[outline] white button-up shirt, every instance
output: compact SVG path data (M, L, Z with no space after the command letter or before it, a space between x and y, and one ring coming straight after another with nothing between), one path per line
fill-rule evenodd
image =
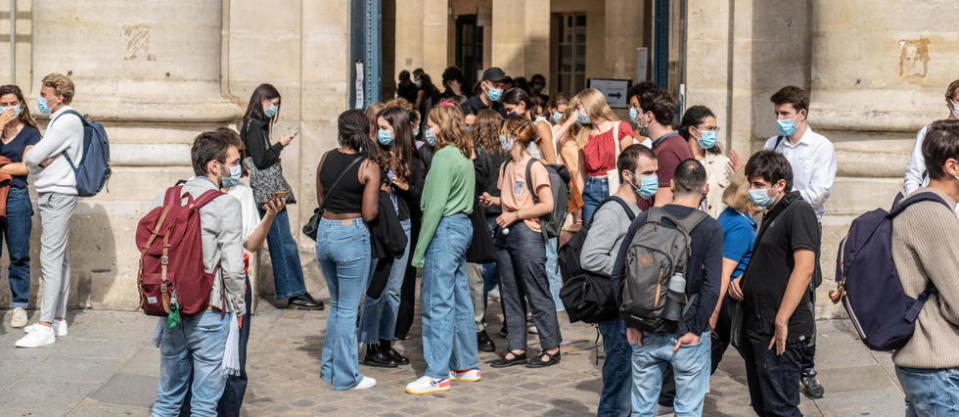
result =
M817 218L821 219L825 211L825 202L831 194L837 170L836 153L832 142L825 137L815 132L807 125L805 133L795 145L791 144L787 136L777 145L778 136L773 136L766 141L764 150L775 150L783 154L790 163L793 171L793 190L800 192L803 197L815 210Z
M919 189L928 185L929 180L924 158L922 152L922 148L926 134L930 125L926 125L918 132L914 148L906 167L905 171L903 188L905 197ZM959 217L959 204L954 210Z

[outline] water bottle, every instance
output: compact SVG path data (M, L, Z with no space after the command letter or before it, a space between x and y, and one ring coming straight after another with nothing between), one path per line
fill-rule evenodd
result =
M666 298L663 313L663 318L672 321L681 321L683 309L685 302L685 294L686 280L682 272L675 272L668 281Z

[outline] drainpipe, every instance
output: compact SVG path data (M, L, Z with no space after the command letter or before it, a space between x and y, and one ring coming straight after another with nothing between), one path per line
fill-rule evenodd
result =
M16 84L16 24L17 4L17 0L10 0L10 15L10 68L11 84Z
M381 0L350 0L350 59L348 71L351 75L349 89L348 108L364 108L373 102L380 100L381 82L380 78L381 58ZM361 94L362 103L357 103L358 93ZM362 84L357 86L357 81L362 76Z
M381 0L365 0L366 6L364 19L365 29L365 42L366 46L364 59L366 63L364 76L365 86L365 105L367 106L371 103L380 101L381 87L380 72L382 55L381 46Z

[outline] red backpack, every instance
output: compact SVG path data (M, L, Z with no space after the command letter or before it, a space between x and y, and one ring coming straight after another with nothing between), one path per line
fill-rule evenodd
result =
M173 302L179 306L179 312L184 315L198 314L208 308L215 275L219 266L211 273L206 273L203 259L200 214L200 208L225 193L214 190L207 191L195 200L191 194L182 194L182 186L167 188L163 205L152 210L137 223L136 244L141 256L138 278L138 287L141 299L140 306L146 315L167 317ZM181 203L186 197L186 204Z

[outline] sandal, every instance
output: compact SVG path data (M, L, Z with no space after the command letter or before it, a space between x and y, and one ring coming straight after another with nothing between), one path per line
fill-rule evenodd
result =
M502 368L525 364L529 361L525 352L521 354L516 354L512 352L508 352L505 356L499 359L489 362L490 366L494 368ZM510 355L513 358L509 358Z
M526 365L527 368L542 368L558 364L561 359L561 354L559 350L557 350L556 353L551 354L544 351L538 356L533 359L528 361ZM548 359L543 360L544 356Z

